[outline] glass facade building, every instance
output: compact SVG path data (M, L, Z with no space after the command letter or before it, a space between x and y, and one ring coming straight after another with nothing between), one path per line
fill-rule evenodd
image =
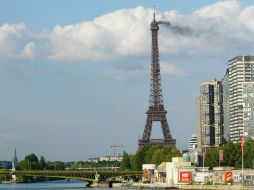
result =
M200 87L200 91L199 102L198 107L199 105L198 134L198 142L199 147L197 148L200 150L206 147L210 147L222 145L224 143L224 139L223 137L224 133L223 124L223 96L222 81L216 80L212 80L207 82L203 82Z

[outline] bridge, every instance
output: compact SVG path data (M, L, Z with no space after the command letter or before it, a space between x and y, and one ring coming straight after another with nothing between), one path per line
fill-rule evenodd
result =
M102 181L106 181L110 184L110 181L115 181L121 178L121 179L126 178L130 178L134 180L138 180L141 179L142 173L142 171L94 171L74 170L18 170L14 171L2 170L1 172L0 170L0 175L6 175L10 174L15 175L18 177L26 176L37 177L57 178L58 179L75 179L80 180L87 181L89 186L93 183L99 182Z

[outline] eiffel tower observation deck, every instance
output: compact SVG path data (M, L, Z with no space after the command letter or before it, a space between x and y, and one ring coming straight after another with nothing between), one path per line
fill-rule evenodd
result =
M141 147L145 145L156 145L160 144L165 145L172 147L176 147L176 140L172 138L170 130L168 124L166 116L167 112L164 108L163 98L162 94L161 77L160 72L159 53L158 42L158 38L159 24L163 22L160 22L156 21L155 16L155 12L153 16L153 21L151 22L151 26L150 28L152 36L151 67L151 74L150 89L149 106L147 112L146 111L147 117L145 127L142 138L138 140L139 147ZM152 130L152 125L154 121L159 121L161 124L161 126L163 134L163 139L150 139L151 134Z

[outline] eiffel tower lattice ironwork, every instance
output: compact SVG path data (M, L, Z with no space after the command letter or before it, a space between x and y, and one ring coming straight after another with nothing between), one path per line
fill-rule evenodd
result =
M154 12L153 19L150 29L151 30L152 38L151 72L150 92L149 103L149 107L147 113L146 111L147 117L146 123L142 138L138 140L139 147L146 145L150 145L159 144L167 145L171 147L175 147L176 141L176 140L172 138L170 130L168 124L166 116L167 112L164 108L163 98L162 93L161 79L160 70L159 56L158 39L159 24L163 22L157 22L155 18L155 14ZM160 121L164 139L150 139L152 129L152 125L154 121Z

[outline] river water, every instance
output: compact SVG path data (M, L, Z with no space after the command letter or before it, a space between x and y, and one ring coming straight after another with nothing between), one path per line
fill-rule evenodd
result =
M0 184L0 190L4 189L5 190L11 189L26 190L26 189L31 190L62 190L60 189L67 190L81 190L86 188L86 182L82 181L73 180L67 181L62 180L58 181L41 182L37 183L27 183L9 184ZM102 190L99 188L91 188L94 190ZM108 190L107 188L103 188L104 190ZM114 187L114 190L118 190L120 189L115 189Z

